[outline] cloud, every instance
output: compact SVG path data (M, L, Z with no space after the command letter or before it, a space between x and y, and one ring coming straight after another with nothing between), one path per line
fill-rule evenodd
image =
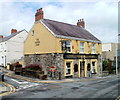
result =
M34 12L32 8L23 8L25 7L20 4L14 3L9 2L11 3L0 3L0 12L2 13L0 17L0 23L1 21L0 25L1 23L0 28L0 33L6 36L7 35L9 35L12 28L14 29L14 28L18 30L18 31L24 29L26 29L28 32L29 30L32 26L34 21Z
M88 30L99 39L103 42L116 42L116 38L118 31L118 6L117 2L79 2L81 3L75 2L64 3L66 2L60 4L63 6L60 6L50 5L46 7L45 6L46 17L52 19L54 19L60 21L65 22L76 25L77 20L81 18L84 18L86 23L86 29Z
M26 29L28 32L34 23L34 19L35 11L41 7L43 8L45 14L45 18L59 21L76 25L78 19L83 18L85 18L84 19L86 23L86 29L89 31L99 39L103 42L116 42L116 38L113 38L117 35L118 29L117 30L118 18L118 6L117 2L105 2L101 1L103 2L10 2L6 3L4 2L0 3L0 12L2 12L2 15L0 15L0 23L1 21L0 28L0 33L6 35L10 34L10 30L13 28L15 28L19 30L24 29Z

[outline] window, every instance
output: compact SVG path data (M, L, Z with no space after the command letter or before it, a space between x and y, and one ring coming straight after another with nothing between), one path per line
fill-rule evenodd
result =
M66 53L71 53L71 45L70 41L66 40L68 41L65 40L63 41L62 42L62 50L68 52Z
M66 73L67 75L71 73L71 62L66 62Z
M92 70L91 68L92 73L96 73L95 68L95 62L92 62Z
M78 64L75 64L74 67L74 72L78 72Z
M69 53L71 52L71 46L70 41L66 41L66 52Z
M34 34L34 30L32 30L32 37Z
M92 47L92 54L95 54L95 44L93 42Z
M31 57L31 62L33 65L34 61L34 57Z
M84 53L84 42L80 42L80 53Z
M3 44L1 44L1 50L4 50Z

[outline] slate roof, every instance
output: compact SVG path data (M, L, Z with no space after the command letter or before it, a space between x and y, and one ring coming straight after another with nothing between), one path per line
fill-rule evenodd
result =
M93 35L85 29L76 25L73 25L61 22L51 20L47 19L42 19L41 21L56 35L70 37L76 38L83 39L91 41L93 41L102 42L98 39Z
M27 32L25 29L22 30L15 33L13 33L10 35L6 37L0 39L0 42L3 42L8 40L20 33L25 30Z

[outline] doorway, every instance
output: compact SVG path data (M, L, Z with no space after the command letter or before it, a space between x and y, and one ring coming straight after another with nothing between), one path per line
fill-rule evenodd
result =
M85 61L80 61L80 77L85 77L85 67L84 69L85 65Z

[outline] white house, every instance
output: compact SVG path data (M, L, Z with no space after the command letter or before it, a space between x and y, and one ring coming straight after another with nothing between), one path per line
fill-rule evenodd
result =
M18 60L23 58L24 56L24 52L23 54L24 50L24 42L28 35L28 33L25 29L17 32L17 31L16 29L12 29L11 31L11 35L10 35L6 37L2 37L4 36L0 35L0 66L5 66L10 63L12 63Z

